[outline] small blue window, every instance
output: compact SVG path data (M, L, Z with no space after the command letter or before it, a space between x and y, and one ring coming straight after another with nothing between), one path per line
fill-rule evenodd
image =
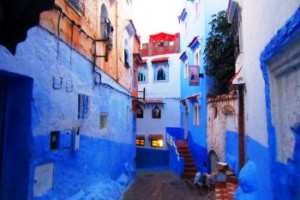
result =
M154 67L154 78L155 82L167 82L168 80L168 64L166 63L159 63L161 64L156 64Z
M143 67L139 67L138 72L138 81L139 83L143 83L147 82L147 67L145 66L141 66Z

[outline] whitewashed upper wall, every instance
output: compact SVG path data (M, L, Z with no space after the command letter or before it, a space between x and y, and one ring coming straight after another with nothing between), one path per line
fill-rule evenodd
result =
M244 60L242 65L245 69L246 83L246 99L245 103L246 111L246 134L260 143L265 146L268 146L268 141L265 98L265 86L260 67L260 55L270 40L276 33L293 14L299 6L299 0L289 0L285 1L277 0L266 0L262 1L242 1L242 15L243 37Z

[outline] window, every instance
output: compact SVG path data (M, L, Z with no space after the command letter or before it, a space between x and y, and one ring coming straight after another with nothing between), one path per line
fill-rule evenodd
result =
M101 10L100 25L100 36L102 39L106 39L107 35L107 20L105 19L108 19L108 13L105 5L103 4L102 3Z
M137 134L136 139L136 145L139 146L145 146L145 135L143 134Z
M187 60L184 64L184 77L185 79L189 77L189 71L188 62Z
M214 118L217 118L218 114L218 110L217 106L215 106L214 111Z
M161 147L163 147L163 140L161 139L157 139L159 140L151 140L151 147L163 148Z
M162 148L164 145L163 135L161 134L150 134L148 137L149 141L150 139L151 147Z
M193 120L194 118L193 123L195 126L199 126L200 124L200 107L198 103L195 103L194 106L194 115Z
M108 114L106 113L101 113L100 118L100 130L104 131L108 129Z
M156 80L166 80L166 72L164 68L162 66L157 72L156 76Z
M163 82L168 81L168 64L166 63L162 63L160 64L155 65L157 66L153 66L155 67L154 80L157 82L161 82L161 81Z
M86 119L88 118L89 110L89 96L82 94L78 94L78 119Z
M143 109L139 106L137 110L137 115L136 113L137 118L143 118Z
M124 46L125 47L124 52L124 65L126 68L130 68L131 64L132 64L131 61L131 57L132 55L128 46L128 41L129 40L125 39Z
M67 1L72 8L74 8L74 9L82 14L84 14L84 0L67 0Z
M144 139L137 138L136 141L136 145L139 146L145 146L145 139L143 138Z
M195 65L200 65L200 53L197 49L197 51L195 51Z
M152 118L156 119L160 119L161 117L161 111L156 105L152 111Z
M129 62L129 57L128 53L126 49L124 49L124 64L126 68L129 68L130 67Z
M141 83L147 82L147 70L146 66L142 66L144 67L139 67L138 70L138 82Z

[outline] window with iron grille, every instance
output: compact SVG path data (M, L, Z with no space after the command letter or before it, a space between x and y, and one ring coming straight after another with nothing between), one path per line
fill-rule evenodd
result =
M84 14L84 0L67 0L67 1L72 7L73 8L75 9L82 14Z

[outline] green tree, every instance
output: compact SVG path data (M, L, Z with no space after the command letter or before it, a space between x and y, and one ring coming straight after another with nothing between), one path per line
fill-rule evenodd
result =
M224 93L228 92L228 85L230 80L233 76L235 72L235 59L234 50L235 52L234 36L235 34L233 29L229 23L227 22L226 11L221 11L212 16L212 20L209 24L211 25L211 30L208 37L206 42L206 46L204 50L204 59L205 63L204 67L206 74L210 77L214 78L216 86L218 93Z

